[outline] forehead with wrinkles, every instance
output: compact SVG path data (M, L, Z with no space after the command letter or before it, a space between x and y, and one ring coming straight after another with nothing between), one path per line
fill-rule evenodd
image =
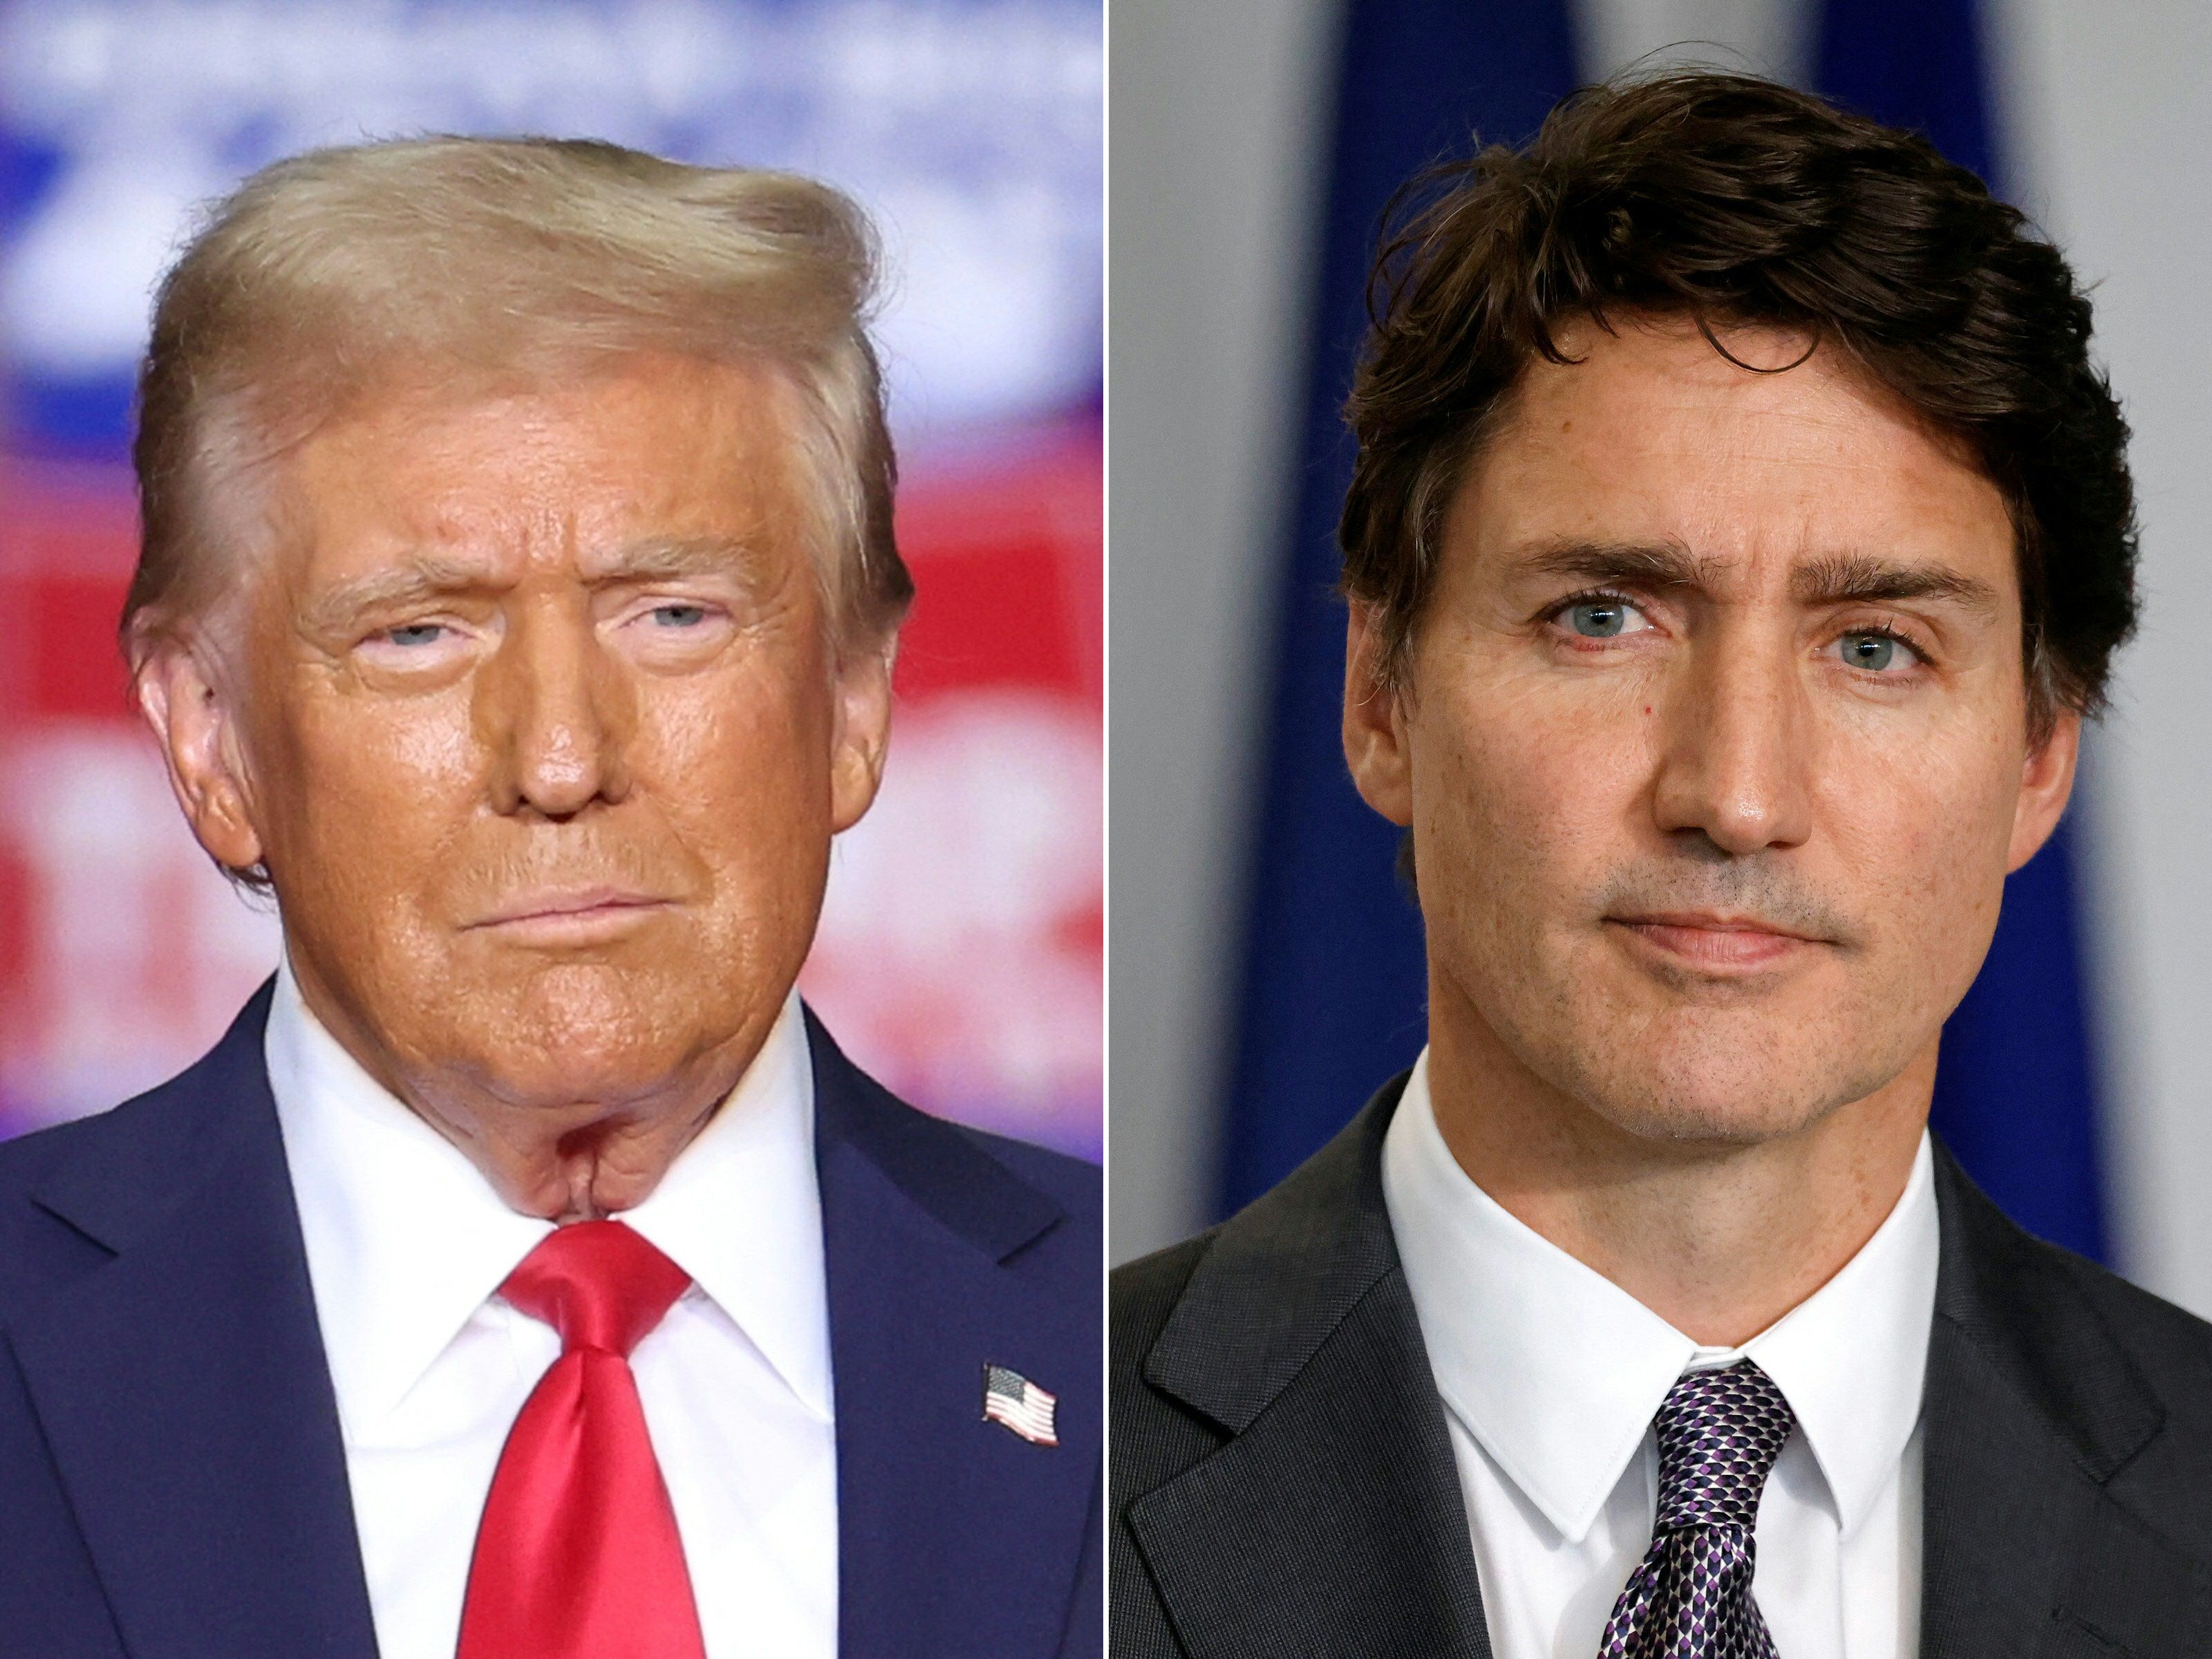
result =
M1744 364L1795 366L1760 374L1725 358L1689 323L1643 323L1612 335L1588 326L1562 339L1576 362L1534 364L1471 464L1448 517L1440 580L1524 586L1574 580L1689 592L1718 602L1771 591L1802 607L1918 599L2016 620L2020 602L2010 520L2001 491L1959 450L1826 346L1808 350L1803 337L1777 330L1735 330L1723 343Z
M462 402L414 392L375 399L315 435L284 462L278 481L277 585L301 625L313 634L338 635L394 607L443 595L492 596L538 576L599 586L717 574L761 586L781 582L806 534L781 384L765 370L643 359L629 372L558 389L503 393Z

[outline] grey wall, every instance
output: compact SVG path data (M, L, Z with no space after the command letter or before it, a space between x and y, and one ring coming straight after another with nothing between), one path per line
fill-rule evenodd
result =
M1277 0L1113 0L1109 28L1109 1102L1112 1246L1118 1260L1183 1235L1203 1213L1211 1176L1216 1059L1236 942L1232 931L1270 607L1262 528L1276 520L1283 448L1301 398L1308 223L1325 140L1313 116L1334 52L1334 6Z

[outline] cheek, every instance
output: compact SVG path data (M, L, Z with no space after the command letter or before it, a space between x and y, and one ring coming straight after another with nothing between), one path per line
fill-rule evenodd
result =
M481 758L465 699L452 693L391 704L366 704L307 693L284 701L289 718L274 748L279 770L271 805L290 818L275 835L277 848L307 880L344 885L351 871L369 866L380 870L385 890L410 890L428 882L483 793ZM417 880L390 880L403 870Z
M831 712L828 691L811 675L744 672L720 683L705 681L650 687L642 702L637 770L641 787L659 797L700 856L721 870L763 870L821 855L829 835Z
M1957 952L1978 962L1995 922L2002 888L2005 856L2019 790L2021 761L2016 749L1973 733L1936 732L1909 745L1843 735L1831 747L1830 763L1823 767L1817 823L1854 878L1855 896L1870 928L1893 933L1934 966Z
M1620 839L1649 784L1650 763L1641 703L1632 692L1565 699L1522 678L1504 676L1446 690L1419 710L1411 726L1416 823L1454 870L1455 881L1498 895L1516 910L1527 910L1530 890L1580 892L1589 884L1589 872L1619 854Z

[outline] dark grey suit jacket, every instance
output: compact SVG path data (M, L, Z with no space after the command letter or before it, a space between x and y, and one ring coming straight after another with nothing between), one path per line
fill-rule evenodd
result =
M1384 1208L1378 1156L1403 1078L1389 1085L1343 1133L1279 1187L1218 1229L1116 1273L1110 1334L1110 1652L1117 1659L1389 1656L1389 1659L1490 1659L1481 1596L1445 1421ZM2212 1655L2212 1327L2014 1227L1938 1147L1941 1265L1926 1383L1922 1654L1929 1659L2161 1659Z

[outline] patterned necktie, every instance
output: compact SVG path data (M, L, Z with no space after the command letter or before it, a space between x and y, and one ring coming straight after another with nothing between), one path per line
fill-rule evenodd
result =
M1751 1593L1755 1553L1754 1527L1763 1486L1796 1419L1780 1390L1754 1363L1746 1359L1729 1368L1686 1373L1671 1388L1655 1419L1659 1453L1658 1496L1652 1545L1618 1599L1602 1638L1599 1659L1776 1659L1775 1645Z
M527 1399L500 1457L478 1534L465 1602L457 1659L704 1659L703 1643L676 1518L653 1449L628 1356L690 1283L681 1267L621 1222L592 1221L561 1227L531 1252L501 1288L510 1304L559 1330L564 1351Z

